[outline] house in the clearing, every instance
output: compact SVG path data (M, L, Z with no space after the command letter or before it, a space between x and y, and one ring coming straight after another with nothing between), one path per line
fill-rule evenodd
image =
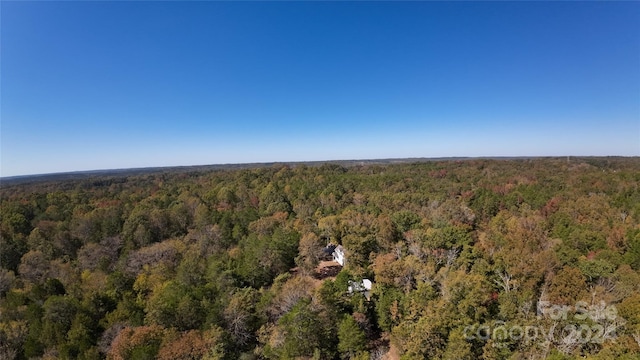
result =
M340 245L338 245L334 250L332 256L333 254L333 260L337 262L342 266L344 266L346 260L345 257L344 248Z
M322 260L328 261L332 261L333 259L333 254L337 245L330 243L322 250Z

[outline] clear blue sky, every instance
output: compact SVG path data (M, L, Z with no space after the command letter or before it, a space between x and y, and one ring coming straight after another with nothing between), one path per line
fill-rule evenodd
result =
M640 155L640 2L352 2L21 2L1 1L1 176L81 170L223 163L346 159L459 156Z

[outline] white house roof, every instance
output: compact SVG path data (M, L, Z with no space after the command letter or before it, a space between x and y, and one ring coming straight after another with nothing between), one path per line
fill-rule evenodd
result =
M371 290L372 288L372 282L368 279L363 279L362 282L363 287L367 290Z
M371 290L372 288L372 281L368 279L363 279L361 282L349 281L348 291L349 293L353 293L355 291L362 291L366 292Z

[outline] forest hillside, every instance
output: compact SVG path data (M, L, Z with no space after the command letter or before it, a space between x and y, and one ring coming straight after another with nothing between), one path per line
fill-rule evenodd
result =
M524 359L639 359L640 351L640 158L544 158L490 160L474 159L393 164L276 164L270 167L153 172L140 174L102 173L80 179L10 183L0 186L0 359ZM344 267L331 261L336 246L344 250Z

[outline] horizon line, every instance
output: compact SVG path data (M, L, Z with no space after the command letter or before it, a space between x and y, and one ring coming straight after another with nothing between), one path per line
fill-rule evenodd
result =
M357 163L355 164L345 164L348 166L357 166L359 162L373 164L377 162L387 163L396 162L400 163L417 162L445 161L468 160L517 160L536 159L591 158L639 158L639 155L628 156L623 155L528 155L526 156L465 156L431 157L375 158L359 159L338 159L316 160L282 161L249 162L197 164L185 165L147 166L124 168L109 168L65 171L46 173L38 173L4 176L0 176L0 181L28 180L30 178L65 176L118 175L118 173L135 172L158 172L170 170L207 170L203 168L211 168L212 171L218 168L230 168L227 170L240 169L262 168L277 165L304 165L308 164L317 165L336 163Z

